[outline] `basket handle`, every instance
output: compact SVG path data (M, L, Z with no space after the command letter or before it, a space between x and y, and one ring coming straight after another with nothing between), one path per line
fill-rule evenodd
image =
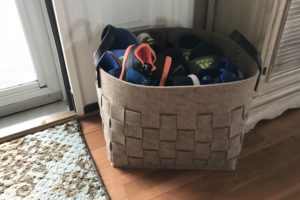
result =
M101 87L100 74L100 62L102 59L107 50L109 50L111 47L113 43L115 36L116 32L116 28L113 26L109 24L104 29L101 38L101 42L98 48L94 54L94 64L96 67L96 73L98 86L99 88Z
M231 33L230 38L234 41L246 51L253 59L257 64L259 72L259 75L255 85L255 91L257 91L257 89L259 82L262 70L262 61L261 56L257 49L250 43L248 39L238 31L236 30L235 30Z

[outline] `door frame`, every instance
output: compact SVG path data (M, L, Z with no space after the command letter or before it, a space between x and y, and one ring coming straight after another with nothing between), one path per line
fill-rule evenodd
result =
M57 20L57 24L61 42L62 48L63 53L70 84L70 91L73 97L76 113L80 116L84 115L84 105L82 88L81 88L77 63L76 56L73 44L71 33L71 26L69 22L68 18L66 14L66 10L65 1L57 0L52 0L55 14Z

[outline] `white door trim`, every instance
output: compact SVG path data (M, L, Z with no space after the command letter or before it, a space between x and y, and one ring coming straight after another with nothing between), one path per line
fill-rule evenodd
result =
M71 34L71 29L68 18L67 13L66 15L67 10L65 6L65 1L57 0L53 0L53 5L56 16L59 33L66 65L68 75L71 89L71 92L73 96L76 110L77 114L81 116L84 115L84 107L85 103L84 103L82 90L80 84L80 79L78 73L78 68L75 53L73 42Z

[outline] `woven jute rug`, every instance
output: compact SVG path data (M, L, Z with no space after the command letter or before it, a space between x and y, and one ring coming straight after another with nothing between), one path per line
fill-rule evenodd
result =
M71 121L62 125L29 135L24 137L0 144L0 200L28 199L32 200L39 199L52 199L56 200L87 199L109 199L105 188L102 181L97 172L92 159L85 144L84 140L77 121Z

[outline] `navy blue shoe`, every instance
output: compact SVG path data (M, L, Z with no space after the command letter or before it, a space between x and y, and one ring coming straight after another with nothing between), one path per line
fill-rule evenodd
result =
M175 76L169 79L169 83L168 81L169 86L185 86L196 85L194 86L198 85L201 85L200 81L196 75L192 74L191 74L187 76Z
M137 40L141 43L145 43L149 44L151 48L155 51L156 54L160 54L163 51L168 48L168 43L167 36L164 32L156 30L148 30L150 31L139 33L137 36Z
M186 61L188 61L191 53L193 49L199 45L199 44L203 43L203 39L198 36L197 36L194 34L184 32L182 33L175 33L170 35L169 37L170 43L174 46L173 48L179 49L181 52Z
M132 33L127 30L123 28L117 28L111 25L107 25L104 29L101 36L101 41L100 45L94 55L94 63L97 69L96 70L97 74L98 86L100 81L99 68L103 69L114 76L118 75L121 67L122 59L126 50L128 46L138 44L137 38Z
M167 85L177 85L175 84L174 84L174 80L171 78L176 77L186 77L188 74L188 64L186 60L183 55L181 50L176 48L171 48L162 52L163 57L164 56L167 56L172 58L172 61L169 73L167 77L166 84ZM179 78L176 78L176 83L178 79Z
M192 60L197 59L201 57L216 56L221 56L221 50L214 45L208 42L204 42L199 44L194 48L193 48L190 54L188 59L189 61Z

